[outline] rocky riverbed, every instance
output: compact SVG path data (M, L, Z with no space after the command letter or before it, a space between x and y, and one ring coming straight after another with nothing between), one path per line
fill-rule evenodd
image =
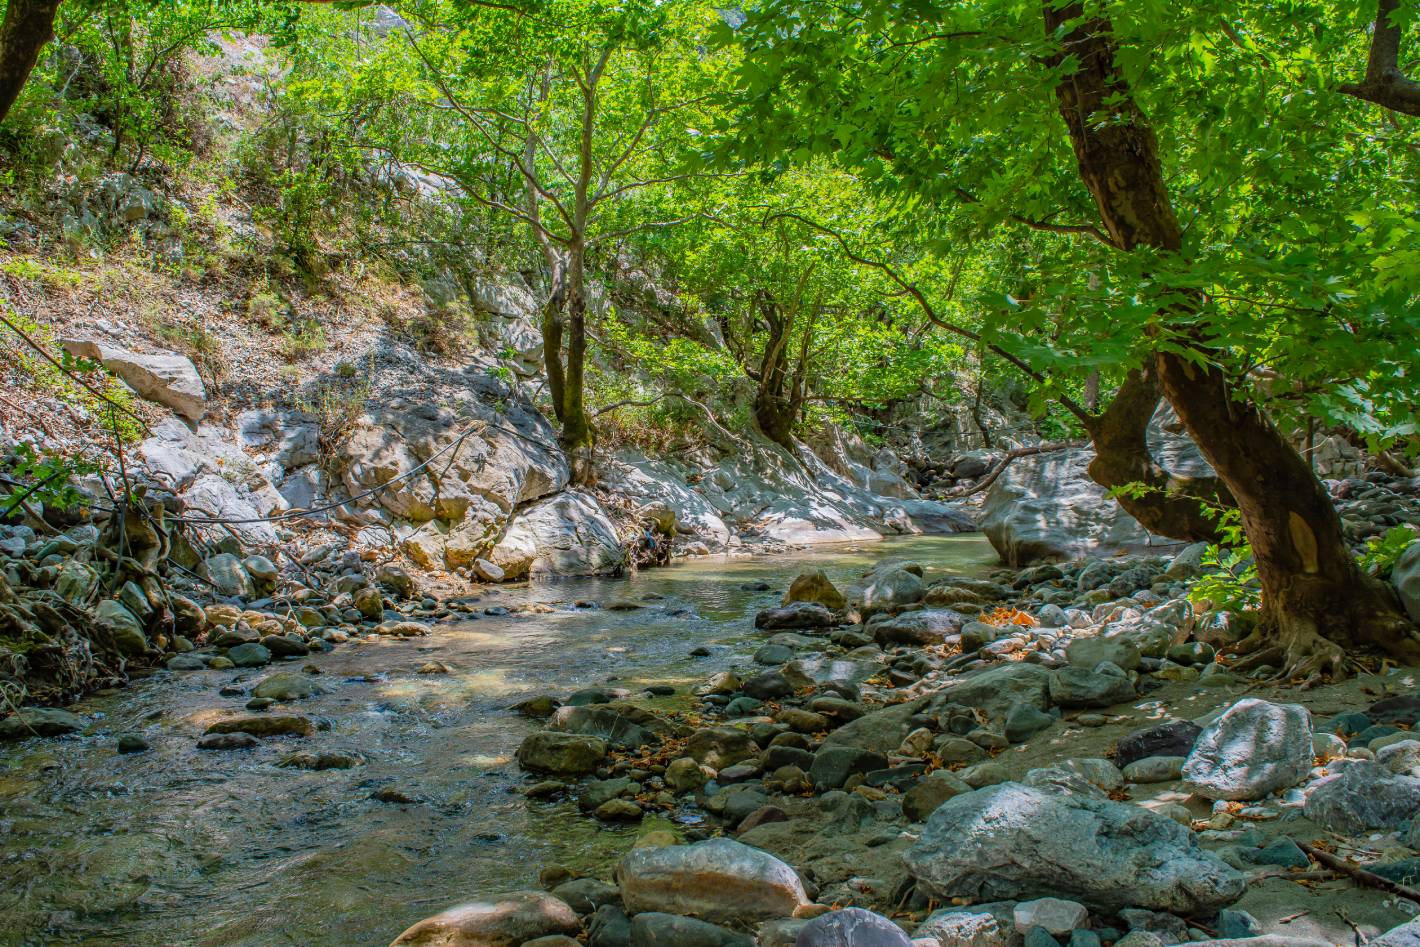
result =
M588 578L451 595L423 588L405 570L321 546L305 549L277 595L266 558L211 550L190 585L223 593L205 606L163 590L172 628L138 653L162 652L162 667L68 709L26 708L1 721L0 808L6 943L363 944L836 947L1097 944L1137 947L1246 938L1256 945L1353 943L1405 923L1416 908L1405 887L1419 884L1420 673L1380 664L1348 682L1304 692L1231 671L1224 652L1247 622L1194 607L1187 594L1200 569L1200 546L1003 570L980 535L918 538L764 559L701 559L619 580ZM68 554L11 530L12 613L30 613L74 588L85 531L76 526ZM1413 516L1413 484L1344 482L1334 488L1356 541ZM1416 608L1417 546L1395 570L1398 595ZM1358 888L1325 859L1335 854L1383 879ZM133 579L113 600L134 616L151 600Z

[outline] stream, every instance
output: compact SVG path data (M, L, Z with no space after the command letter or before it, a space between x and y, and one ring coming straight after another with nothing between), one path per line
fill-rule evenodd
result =
M751 627L755 611L778 602L791 577L806 568L823 568L835 582L850 582L883 558L912 558L933 574L978 573L998 560L983 536L967 535L901 539L754 559L698 559L620 579L578 579L490 589L480 606L551 605L551 612L486 616L439 623L429 638L361 640L290 664L289 671L314 662L328 693L285 707L331 723L308 739L272 738L251 751L198 751L196 738L222 712L241 711L247 696L221 696L218 689L236 683L248 688L270 669L162 673L71 708L96 719L84 736L0 746L0 945L386 945L410 923L463 900L536 885L539 867L556 862L584 872L604 868L620 856L643 827L610 827L577 815L573 802L528 802L517 791L527 782L511 759L520 741L536 724L507 709L522 698L605 684L637 691L649 684L691 685L730 665L745 664L763 639ZM276 761L296 750L359 752L367 765L322 771L279 768ZM119 733L140 733L152 746L146 753L117 754ZM369 798L388 787L420 800L403 806ZM643 607L625 612L576 606L588 602L635 601ZM684 694L643 700L645 706L685 707ZM417 674L430 660L446 663L452 674ZM689 655L703 644L710 656ZM773 591L749 590L760 581Z

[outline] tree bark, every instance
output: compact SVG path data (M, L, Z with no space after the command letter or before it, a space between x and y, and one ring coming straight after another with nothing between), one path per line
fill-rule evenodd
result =
M561 425L561 442L570 459L572 483L580 485L591 485L594 481L594 431L585 407L586 316L585 251L580 245L574 245L569 253L567 306L568 314L568 330L566 362L559 418Z
M792 431L800 405L793 403L787 350L794 321L768 293L762 292L756 297L756 304L766 324L768 335L761 361L757 387L753 405L755 419L762 432L771 440L789 450L794 451Z
M1092 480L1108 489L1142 483L1147 489L1141 494L1121 490L1114 495L1122 507L1150 532L1178 540L1215 542L1219 539L1217 518L1206 515L1207 505L1233 506L1232 498L1215 477L1193 478L1172 474L1155 461L1147 441L1148 428L1162 398L1152 366L1131 370L1107 409L1087 425L1096 456L1087 469Z
M1187 341L1200 363L1170 351L1155 351L1154 362L1158 385L1236 501L1255 556L1263 593L1263 612L1256 632L1239 646L1253 655L1247 664L1281 666L1283 675L1318 679L1343 673L1347 648L1371 644L1407 661L1420 658L1420 638L1379 584L1361 573L1344 540L1340 520L1320 482L1258 407L1246 398L1237 398L1205 339L1196 335ZM1058 4L1045 0L1043 10L1047 35L1058 38L1077 66L1055 86L1059 110L1067 126L1082 180L1094 198L1104 227L1115 244L1126 253L1142 246L1173 254L1182 252L1182 236L1165 184L1155 134L1116 68L1112 27L1106 19L1085 16L1082 3ZM1053 57L1056 67L1066 60L1063 52Z
M9 0L3 21L0 25L0 122L3 122L22 91L44 47L53 37L53 26L61 0Z
M1420 117L1420 83L1410 78L1401 70L1399 62L1402 33L1400 26L1392 20L1399 9L1401 0L1378 0L1375 19L1365 75L1361 82L1341 85L1338 91L1382 106L1390 110Z

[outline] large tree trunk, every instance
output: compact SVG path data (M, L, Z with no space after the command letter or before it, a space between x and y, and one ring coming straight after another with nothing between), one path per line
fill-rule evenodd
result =
M53 26L61 0L9 0L4 18L0 25L0 123L4 120L23 89L44 47L53 37Z
M1232 506L1232 501L1216 477L1192 478L1170 473L1156 462L1147 443L1148 428L1162 398L1152 366L1130 371L1107 409L1087 425L1096 456L1088 468L1090 478L1108 489L1143 484L1145 491L1120 490L1114 495L1122 507L1150 532L1182 541L1218 541L1217 516L1209 517L1206 504Z
M791 402L788 349L793 322L792 318L786 316L777 302L762 292L755 301L767 327L768 335L760 365L757 388L753 404L754 417L761 431L771 440L794 453L792 431L799 406Z
M569 254L567 306L568 314L568 330L566 362L560 410L558 416L561 423L561 442L570 459L572 483L585 486L594 483L594 431L585 407L586 310L585 255L582 246L574 245Z
M1202 337L1191 342L1204 361L1201 367L1170 351L1155 353L1158 384L1236 501L1254 552L1263 590L1263 613L1257 632L1240 647L1254 652L1252 662L1281 666L1285 675L1314 679L1343 672L1346 647L1370 643L1408 661L1420 657L1420 640L1380 585L1361 574L1344 540L1339 517L1315 475L1254 403L1236 396ZM1047 36L1065 30L1062 47L1078 65L1055 87L1060 111L1068 128L1082 179L1094 198L1107 233L1122 251L1148 246L1171 254L1182 251L1182 237L1162 172L1155 135L1116 67L1111 24L1102 18L1085 18L1081 3L1061 4L1045 0L1043 8Z

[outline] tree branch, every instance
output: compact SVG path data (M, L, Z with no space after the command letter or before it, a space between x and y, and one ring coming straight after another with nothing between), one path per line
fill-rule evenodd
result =
M1075 225L1057 224L1025 217L1015 213L1007 215L1009 220L1023 225L1035 230L1062 234L1087 236L1113 249L1122 249L1111 238L1097 227L1089 224ZM979 199L963 189L957 187L956 192L959 199L968 204L979 203Z
M968 339L988 349L1034 380L1043 383L1048 379L1020 358L997 345L987 341L978 333L941 317L918 286L902 277L892 266L884 262L865 257L855 252L842 235L833 229L792 212L778 212L768 219L783 218L794 219L811 228L832 237L839 245L845 256L857 263L879 270L916 301L919 307L931 322L943 329ZM1069 396L1060 394L1055 396L1058 403L1084 424L1088 425L1093 417Z
M1365 77L1361 82L1344 84L1337 88L1339 92L1380 105L1390 110L1414 116L1420 116L1420 82L1411 79L1402 72L1399 66L1401 27L1395 20L1401 0L1378 0Z

